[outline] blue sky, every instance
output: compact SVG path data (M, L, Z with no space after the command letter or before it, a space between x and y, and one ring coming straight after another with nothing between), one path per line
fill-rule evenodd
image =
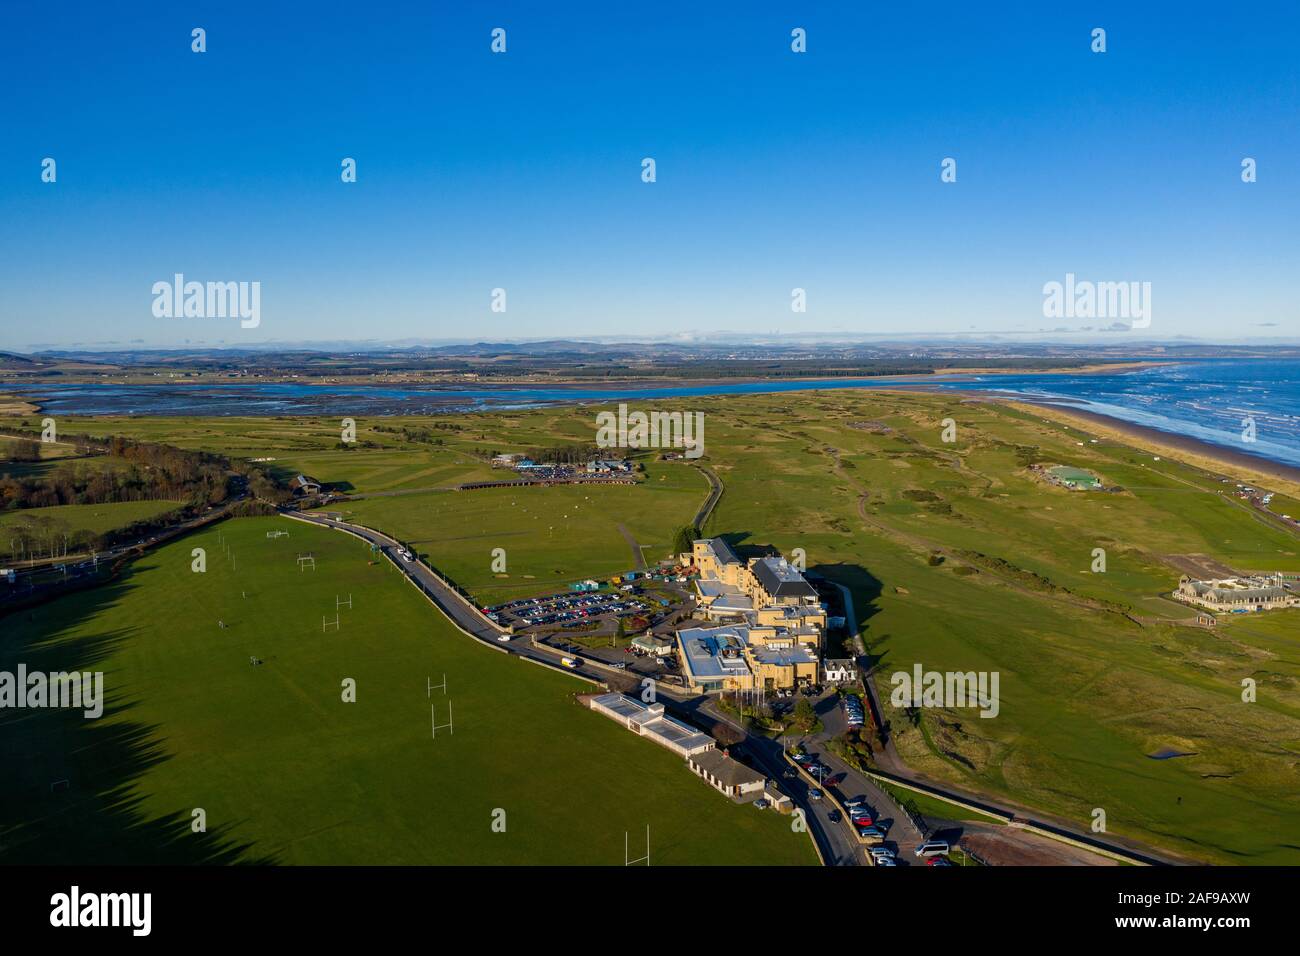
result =
M1073 272L1082 279L1152 283L1151 338L1299 335L1294 283L1300 256L1300 14L1293 4L1048 4L674 3L258 3L6 4L0 29L0 348L361 339L496 339L596 335L665 338L711 332L1030 332L1108 324L1044 319L1042 285ZM261 326L242 330L237 320L155 318L150 287L180 271L187 279L262 283ZM357 159L358 183L340 182L341 158ZM807 29L808 53L790 52L792 28ZM490 53L492 28L507 29L507 53ZM190 30L206 28L208 52L191 53ZM791 288L807 289L807 313L790 311ZM1258 160L1258 183L1240 182L1245 156ZM1107 53L1090 52L1092 28L1107 29ZM939 182L944 157L957 159L957 183ZM57 183L40 182L42 158L57 160ZM641 182L641 159L656 159L658 182ZM494 287L508 290L505 314L489 310Z

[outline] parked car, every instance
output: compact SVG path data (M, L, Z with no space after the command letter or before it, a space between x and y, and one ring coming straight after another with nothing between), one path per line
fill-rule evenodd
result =
M927 859L925 863L929 866L950 866L955 865L945 857L941 856L935 856Z
M927 841L916 849L915 855L919 857L929 857L946 856L950 851L950 845L945 841Z

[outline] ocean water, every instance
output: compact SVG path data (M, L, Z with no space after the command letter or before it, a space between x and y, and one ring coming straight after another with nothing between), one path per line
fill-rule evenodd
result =
M1073 406L1175 434L1188 436L1270 460L1300 466L1300 360L1233 359L1188 362L1120 373L976 375L958 379L934 376L884 380L878 378L728 383L649 387L447 388L248 382L209 385L147 384L0 384L1 390L30 398L51 415L335 415L342 416L453 413L493 408L524 408L553 403L628 401L655 401L681 409L680 399L707 395L776 393L805 390L915 387L996 392Z
M1000 392L1069 405L1179 435L1188 436L1270 460L1300 466L1300 360L1235 359L1183 363L1118 374L977 376L967 381L944 383L944 389Z

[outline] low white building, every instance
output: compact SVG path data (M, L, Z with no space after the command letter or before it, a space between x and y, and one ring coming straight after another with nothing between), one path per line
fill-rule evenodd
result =
M623 724L638 735L646 737L683 757L688 758L715 749L716 743L712 737L666 715L662 704L656 703L647 705L621 694L609 693L591 699L590 705L592 709Z
M676 645L674 640L661 636L649 634L644 634L633 637L630 643L633 647L648 655L656 657L669 657L675 652Z
M767 777L720 751L714 749L689 757L687 761L692 771L721 792L735 800L760 797L767 786Z
M631 463L625 459L613 460L598 460L589 461L585 467L588 474L602 474L623 473L631 471Z

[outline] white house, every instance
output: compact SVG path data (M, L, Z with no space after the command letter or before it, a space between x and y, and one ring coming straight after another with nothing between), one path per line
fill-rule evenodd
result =
M851 659L827 659L822 660L822 677L823 683L834 684L853 683L858 680L858 672L855 662Z

